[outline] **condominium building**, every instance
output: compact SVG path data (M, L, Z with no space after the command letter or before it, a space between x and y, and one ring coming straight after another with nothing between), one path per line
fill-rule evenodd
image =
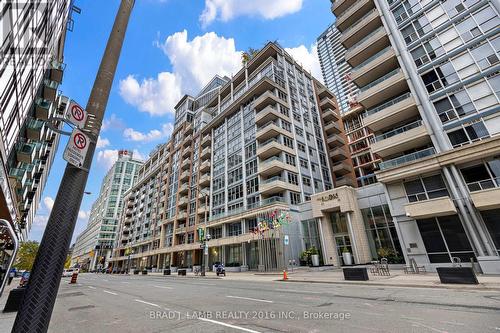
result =
M459 260L466 262L475 261L484 273L500 273L500 178L500 112L499 13L500 5L498 1L462 0L430 1L363 0L357 1L341 0L332 2L332 10L336 17L335 26L341 32L340 43L346 48L345 59L352 68L350 77L359 89L356 99L366 111L363 124L375 134L369 148L381 159L376 179L383 184L391 214L406 261L413 259L418 263L431 268Z
M338 107L333 94L302 68L277 44L269 43L249 61L231 79L216 77L195 97L185 95L175 108L176 114L175 128L168 143L157 150L145 164L141 181L127 194L122 222L122 228L112 260L118 269L137 268L191 267L202 264L202 252L198 231L201 226L209 235L207 268L219 261L236 270L275 270L294 260L298 263L301 251L313 243L304 233L301 218L301 205L310 201L312 196L335 187L355 184L354 172L346 148L346 141ZM138 212L143 195L156 199L156 208L149 217L141 221Z
M77 238L73 249L71 261L73 265L78 265L83 268L93 270L106 267L111 256L117 233L120 219L123 209L123 203L124 195L136 181L137 176L143 162L135 158L132 152L125 150L121 150L117 152L118 156L117 160L106 174L101 185L99 196L92 206L87 227Z
M324 80L326 85L335 95L338 99L345 130L347 136L349 148L357 180L357 186L361 187L372 184L376 182L375 171L380 160L369 148L370 142L373 138L373 133L364 125L363 120L365 116L365 109L356 99L358 92L358 88L351 78L352 66L345 60L346 48L341 44L342 35L333 23L317 38L318 48L318 54Z
M0 218L10 221L22 241L27 239L59 141L59 135L50 128L45 121L52 117L64 114L68 99L60 95L58 87L62 81L64 69L63 54L67 24L70 19L71 9L70 0L36 1L15 0L0 2L0 60L0 187ZM62 126L60 122L54 121L53 129Z

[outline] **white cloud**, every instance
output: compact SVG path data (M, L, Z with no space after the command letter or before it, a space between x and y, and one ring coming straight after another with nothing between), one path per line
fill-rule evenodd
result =
M205 0L205 7L199 18L203 26L207 26L215 20L217 19L226 22L236 17L245 15L261 17L265 19L273 19L277 18L300 11L303 4L303 0L254 0L250 1L246 0Z
M166 138L172 134L173 128L173 123L167 123L163 124L161 130L155 129L152 130L147 133L143 133L139 131L137 131L132 128L128 128L124 130L123 135L126 139L130 141L145 142L149 142L161 139Z
M36 215L33 220L32 227L33 228L45 228L45 227L47 224L49 216L47 215Z
M90 211L88 211L80 210L78 214L78 219L88 219L90 215Z
M45 197L44 197L43 201L44 205L48 212L50 212L52 209L54 205L54 199L51 197L47 197L49 196Z
M104 148L110 145L110 141L109 140L105 138L101 138L99 135L96 147L97 149Z
M124 121L115 114L114 113L108 118L104 119L101 129L103 132L108 130L111 129L117 130L122 129L125 127Z
M310 71L313 76L321 82L323 82L323 80L317 49L317 45L313 44L309 49L303 45L293 48L285 48L286 52L288 53L300 64L308 71Z
M102 150L98 151L97 156L97 163L103 167L106 171L110 169L113 164L117 161L118 157L118 150L104 149L106 150Z
M145 78L140 83L136 76L130 75L120 82L120 94L125 101L142 111L154 116L170 114L174 114L174 107L184 93L195 94L216 74L229 76L239 70L241 66L241 51L236 50L234 39L220 36L213 32L198 36L192 40L188 40L188 32L186 30L169 35L164 42L155 41L155 45L161 49L168 58L173 68L173 72L160 72L156 78Z
M147 159L143 154L136 149L134 149L133 152L133 157L136 159L144 161Z

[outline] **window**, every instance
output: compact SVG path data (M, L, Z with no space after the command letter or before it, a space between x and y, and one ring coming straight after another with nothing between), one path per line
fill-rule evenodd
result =
M301 201L301 197L300 193L292 192L290 192L290 202L292 205L296 205L300 203Z
M298 142L297 144L299 151L304 152L304 154L306 150L305 149L305 145L302 143Z
M245 147L245 158L248 159L249 159L255 156L256 154L256 143L254 143Z
M292 148L294 148L293 141L292 139L286 136L283 136L283 143L286 147L294 149Z
M243 185L241 184L239 185L228 189L228 201L230 202L239 199L243 197Z
M237 223L232 223L227 225L228 236L237 236L241 234L242 232L241 226L241 222L235 222Z
M288 164L293 166L297 165L296 164L295 156L293 156L289 154L285 153L285 160L286 164Z
M428 219L417 220L417 224L429 258L431 263L442 263L451 262L453 257L458 257L464 262L470 262L470 258L474 258L475 256L458 216L455 215Z
M257 160L253 160L246 163L246 176L249 176L254 174L257 173Z
M259 184L257 176L256 178L251 179L246 182L247 194L248 195L259 191Z
M476 191L498 187L500 186L500 159L493 159L493 160L479 164L474 166L463 168L460 170L465 181L468 187L470 192Z
M300 158L299 160L300 162L300 166L305 169L308 169L308 161L304 159Z
M407 196L409 202L414 202L421 201L447 196L449 195L447 188L441 175L440 174L436 175L417 179L413 181L405 182L404 184Z
M243 172L242 167L241 167L229 172L228 173L228 185L230 185L243 179Z
M462 146L462 145L471 143L478 140L489 137L488 131L482 121L479 121L474 124L465 126L463 125L458 129L447 133L451 143L455 147Z
M299 185L298 180L298 175L290 172L288 172L288 183L295 185Z
M303 185L306 186L311 186L311 178L303 176L302 179Z

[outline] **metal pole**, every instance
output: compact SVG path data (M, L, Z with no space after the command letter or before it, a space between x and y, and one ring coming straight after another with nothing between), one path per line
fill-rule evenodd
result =
M31 274L30 280L12 330L13 333L36 332L46 333L48 329L60 282L61 276L83 196L97 141L117 66L130 16L135 0L122 0L92 89L86 109L89 115L85 129L90 138L89 150L83 169L67 164L40 246Z
M207 245L206 243L207 233L207 222L208 202L208 195L209 194L205 193L205 210L204 227L204 231L205 239L204 246L202 254L204 261L204 266L202 269L202 275L205 276L206 268L208 268L208 249L206 249Z

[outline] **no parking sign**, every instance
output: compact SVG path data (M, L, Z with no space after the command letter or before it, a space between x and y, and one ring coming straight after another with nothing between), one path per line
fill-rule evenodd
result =
M82 168L86 157L90 141L89 137L79 129L75 128L72 132L71 136L64 152L63 158L69 163L77 167Z
M65 117L69 122L79 128L83 128L85 125L87 117L87 114L85 110L78 104L74 101L72 99L67 110Z

